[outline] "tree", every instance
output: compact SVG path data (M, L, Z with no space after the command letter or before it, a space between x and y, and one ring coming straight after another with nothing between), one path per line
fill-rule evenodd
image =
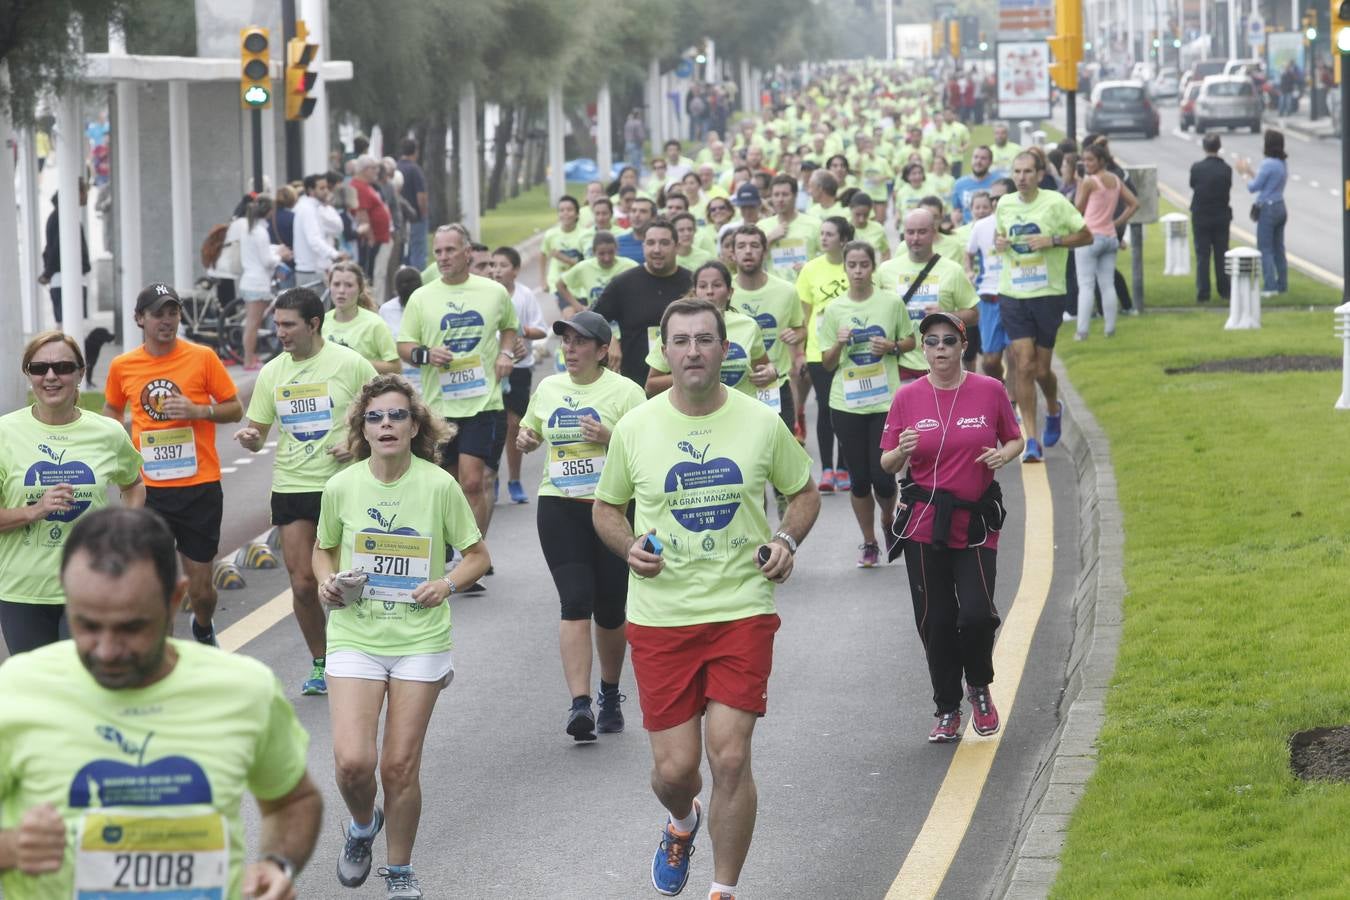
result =
M10 89L0 96L0 103L8 103L15 123L32 122L38 96L49 90L60 92L79 82L85 68L81 48L84 35L106 34L109 21L118 20L125 14L131 0L0 0L0 60L8 64L10 75ZM76 22L83 23L83 34L71 25Z

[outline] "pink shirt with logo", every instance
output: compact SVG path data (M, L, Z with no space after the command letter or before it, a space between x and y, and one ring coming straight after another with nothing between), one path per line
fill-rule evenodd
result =
M896 448L901 432L912 426L919 434L918 444L909 459L910 477L923 488L939 488L950 492L963 501L977 501L993 480L995 472L976 460L986 450L1022 437L1002 381L969 372L958 389L944 390L934 388L926 376L901 387L893 400L879 444L883 452ZM932 543L932 514L927 503L919 501L903 537L924 543ZM965 548L970 511L954 509L947 544L952 549ZM990 532L984 546L997 549L998 532Z

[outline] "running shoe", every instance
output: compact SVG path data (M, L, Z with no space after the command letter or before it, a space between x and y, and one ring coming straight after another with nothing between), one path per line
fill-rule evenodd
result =
M652 868L652 884L658 892L667 896L676 896L685 888L689 875L689 861L695 849L693 843L701 825L703 808L696 797L692 804L697 817L694 828L687 834L676 831L669 819L662 830L662 837L653 859Z
M936 743L949 743L960 740L961 717L960 710L937 714L936 722L928 738L929 742Z
M1054 447L1061 438L1061 425L1063 410L1062 402L1058 406L1059 412L1051 416L1047 411L1042 438L1045 447Z
M387 892L387 900L422 900L423 896L418 880L410 867L399 867L398 872L391 867L381 867L376 874L385 879Z
M574 703L568 714L565 729L567 734L573 737L574 741L581 742L596 740L596 720L588 697L585 704Z
M735 895L731 893L720 891L710 890L709 895L709 900L735 900Z
M823 469L818 486L819 493L833 493L835 490L835 479L836 477L834 469Z
M1023 463L1032 462L1041 462L1043 458L1043 450L1040 443L1034 438L1027 438L1023 459Z
M381 809L377 806L374 811L374 828L368 836L355 836L352 832L354 823L350 822L344 832L344 847L337 861L337 878L343 886L352 888L361 886L366 880L370 872L372 864L372 849L375 838L384 827L385 819Z
M837 492L844 493L850 492L851 488L851 477L846 469L835 469L835 488Z
M517 504L525 504L529 503L529 499L520 481L508 481L508 492L512 503Z
M862 568L869 568L876 567L879 563L880 553L880 549L878 545L874 543L865 543L860 546L861 554L857 563L857 567Z
M617 687L609 690L600 690L597 695L598 716L596 720L596 728L599 733L623 733L625 723L620 704L626 700L626 695L620 693Z
M327 694L324 666L315 663L312 668L310 677L303 682L301 691L303 696L321 696Z
M984 736L995 734L1000 728L999 714L990 694L988 686L979 686L967 685L967 697L972 706L972 725L977 734Z
M194 616L191 620L191 630L194 640L199 643L208 646L219 647L218 641L215 631L213 622L209 624L205 631L200 630Z
M797 439L799 443L804 443L806 439L806 422L804 414L798 414L795 419L793 427L793 436Z

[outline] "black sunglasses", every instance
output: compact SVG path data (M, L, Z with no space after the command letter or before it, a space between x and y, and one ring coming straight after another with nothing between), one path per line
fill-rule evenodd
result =
M51 363L43 362L30 362L26 368L28 374L40 377L46 376L49 371L53 371L58 375L64 376L73 374L83 368L73 361L60 361Z
M370 424L379 424L383 422L386 417L392 422L400 422L408 419L411 413L409 409L403 408L397 408L386 410L367 410L364 414L364 420Z
M960 339L954 335L945 335L941 337L935 336L924 337L923 344L928 347L937 347L940 345L951 347L960 343Z

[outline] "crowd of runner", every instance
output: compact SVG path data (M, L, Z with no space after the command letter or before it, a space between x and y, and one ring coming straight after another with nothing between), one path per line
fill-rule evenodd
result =
M283 690L263 667L240 658L217 668L213 566L218 556L223 496L215 426L240 422L233 438L249 452L273 447L271 505L310 671L298 693L328 696L338 792L349 813L336 878L350 888L369 878L377 834L386 833L384 877L391 900L422 897L411 859L420 814L423 741L439 694L452 680L450 600L493 573L487 538L501 480L512 503L536 502L539 543L559 596L562 674L569 700L560 730L577 742L624 730L623 666L628 649L653 757L653 789L667 814L651 869L656 891L680 894L706 814L713 848L712 900L733 900L756 818L750 738L766 709L777 617L773 602L828 493L848 493L861 538L857 566L868 570L903 555L934 692L934 744L960 739L964 698L978 735L1001 727L992 694L997 539L1005 514L995 471L1015 461L1038 462L1059 440L1062 409L1049 363L1066 310L1068 249L1092 245L1093 234L1057 186L1041 147L1019 148L997 123L992 144L977 145L933 78L875 67L833 70L768 109L692 146L672 139L648 162L563 199L539 249L539 276L560 314L550 331L514 247L488 248L457 223L431 233L432 265L396 271L392 298L377 306L363 269L334 247L298 254L299 283L270 305L281 352L262 366L246 407L216 354L179 336L183 301L166 283L146 286L134 305L144 342L112 361L101 417L77 405L85 361L77 344L57 331L36 335L20 360L36 402L7 416L0 454L0 623L12 656L0 669L0 694L25 699L0 711L0 884L14 898L196 890L192 895L287 897L316 840L320 802L304 771L307 739ZM261 859L245 868L239 801L249 789L265 814ZM544 473L533 491L521 481L521 455L541 451ZM190 641L170 637L179 606L191 610ZM208 712L219 741L190 743ZM706 754L713 782L705 808L699 764ZM120 488L122 509L107 509L109 485Z

